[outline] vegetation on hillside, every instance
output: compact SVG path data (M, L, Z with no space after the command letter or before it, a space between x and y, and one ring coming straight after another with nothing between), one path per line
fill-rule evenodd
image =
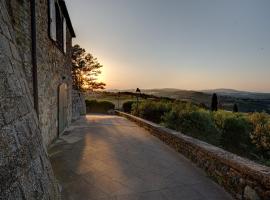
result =
M191 102L176 101L162 100L161 101L155 100L142 100L139 104L138 109L135 101L132 105L131 113L143 118L163 125L167 127L181 132L185 134L199 139L220 147L237 154L265 164L270 166L270 116L265 113L247 113L231 112L222 110L214 111L213 112Z
M238 112L247 112L245 113L254 112L261 112L265 111L266 113L270 114L270 94L266 93L252 93L237 91L230 91L228 92L217 90L218 100L218 108L224 110L233 111L236 103ZM207 91L197 92L199 91L192 91L172 89L151 89L147 90L141 90L142 94L140 99L159 99L159 98L171 100L178 100L191 102L202 106L207 109L211 109L211 98L213 93L211 94ZM113 102L116 106L117 109L119 103L119 108L121 108L123 103L127 101L136 101L136 97L135 90L130 90L126 92L115 90L117 91L111 92L106 91L102 92L95 92L95 94L90 94L86 97L89 99L106 100Z
M231 90L224 90L202 91L194 91L174 89L150 89L148 90L142 90L143 93L154 95L160 97L167 97L172 98L178 100L183 100L192 102L198 104L204 104L206 107L211 108L211 98L213 93L217 94L219 98L219 108L226 110L233 111L233 107L236 102L238 107L239 112L260 112L264 111L270 114L270 93L256 93Z

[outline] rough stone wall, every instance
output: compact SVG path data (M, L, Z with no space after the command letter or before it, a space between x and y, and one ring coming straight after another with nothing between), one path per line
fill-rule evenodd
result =
M72 121L74 121L80 118L80 116L85 115L86 113L86 109L85 98L83 94L76 90L72 90Z
M67 52L66 54L58 48L55 42L50 39L49 34L48 7L48 0L38 0L36 3L36 12L37 44L37 54L38 76L38 86L39 108L39 121L44 143L47 147L58 135L58 89L61 83L66 83L68 87L68 93L67 100L68 104L67 109L67 116L68 126L71 122L72 114L72 89L71 66L71 56L72 38L68 28L67 29ZM30 4L30 0L6 0L13 27L15 31L15 38L20 55L23 61L23 67L25 75L29 88L32 94L32 70L31 47L31 25Z
M38 126L38 121L31 99L31 93L29 89L27 79L24 72L23 62L19 55L19 50L17 47L15 32L8 14L5 0L0 0L0 89L0 199L20 199L24 200L49 199L59 199L59 194L57 185L54 179L52 170L43 144L40 130Z
M12 24L15 32L15 38L19 52L20 57L22 58L23 64L23 68L24 72L31 94L33 94L32 66L31 49L31 24L30 5L30 1L28 0L6 0L7 6ZM32 100L34 99L31 96Z
M72 112L72 88L71 65L71 54L72 40L70 32L67 27L67 53L65 54L57 47L55 43L50 39L48 31L49 30L48 15L48 0L38 0L37 3L37 39L38 75L39 103L39 116L41 129L45 144L48 146L58 135L58 88L62 83L66 83L68 87L68 95L67 99L68 105L67 109L67 114L68 126L71 122Z
M148 121L122 112L116 111L121 116L123 116L135 122L148 130L152 134L194 162L201 168L214 180L221 185L237 199L242 200L270 200L270 168L265 166L260 165L249 160L245 159L214 146L190 137Z

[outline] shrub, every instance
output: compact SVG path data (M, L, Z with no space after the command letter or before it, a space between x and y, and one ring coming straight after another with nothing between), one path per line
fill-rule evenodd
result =
M101 101L99 102L95 100L87 100L85 101L86 103L86 108L88 113L106 113L110 110L115 108L115 105L112 103L108 101Z
M224 121L221 138L221 145L226 149L233 152L238 153L244 153L245 149L246 151L247 149L250 144L250 137L249 139L250 126L248 121L246 118L236 115L229 116L231 117L225 119Z
M188 114L197 110L198 110L198 107L190 103L178 102L174 104L173 103L172 109L168 112L166 112L162 118L165 126L169 128L181 131L182 130L182 126L184 123L183 119L186 118L182 116L187 116Z
M222 110L220 110L212 113L214 122L217 128L221 130L225 129L224 128L224 123L226 119L231 118L235 115L231 112L226 111Z
M208 111L203 109L199 109L198 107L193 105L189 103L184 103L186 104L182 104L174 106L172 110L164 115L163 120L164 120L164 124L166 127L174 129L182 132L186 134L216 145L218 144L220 135L212 119L211 113Z
M129 113L131 113L132 108L132 104L137 103L134 101L128 101L124 103L123 103L122 107L124 112Z
M258 149L264 151L270 151L270 118L268 114L264 113L254 113L249 116L249 119L252 125L252 131L250 135L253 145L254 143Z
M160 123L161 121L162 116L171 109L171 103L166 101L159 101L147 100L139 102L138 109L137 111L137 104L135 103L133 104L132 109L132 114L136 115L143 118L151 121L156 123Z

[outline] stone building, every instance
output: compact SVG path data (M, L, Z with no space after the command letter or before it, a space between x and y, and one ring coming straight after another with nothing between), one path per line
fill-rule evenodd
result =
M37 111L44 143L48 145L58 136L71 121L72 103L71 93L72 89L71 68L71 53L72 39L75 35L67 10L64 0L36 0L35 15L31 18L31 8L29 0L6 0L12 24L14 28L17 45L19 51L19 55L22 59L24 66L24 70L29 87L33 97L33 101ZM33 66L33 54L31 50L34 42L36 51L35 53L36 59ZM31 24L34 16L35 19L35 40L33 40L33 29ZM33 77L33 67L36 64L36 72Z
M71 69L71 55L72 39L75 35L64 0L0 0L0 121L0 199L58 199L59 195L58 188L53 175L46 151L47 146L51 144L64 130L71 123L72 115L77 116L78 114L72 112L72 108L79 107L72 105L72 102L79 102L73 100Z

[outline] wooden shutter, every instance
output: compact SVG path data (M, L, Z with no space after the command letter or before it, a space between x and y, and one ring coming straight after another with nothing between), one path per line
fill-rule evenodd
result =
M50 26L50 36L52 40L56 41L56 10L55 6L56 4L55 0L49 0L49 10Z
M66 30L67 32L66 25L66 21L64 17L63 20L63 49L66 54L66 43L67 45L66 36Z

